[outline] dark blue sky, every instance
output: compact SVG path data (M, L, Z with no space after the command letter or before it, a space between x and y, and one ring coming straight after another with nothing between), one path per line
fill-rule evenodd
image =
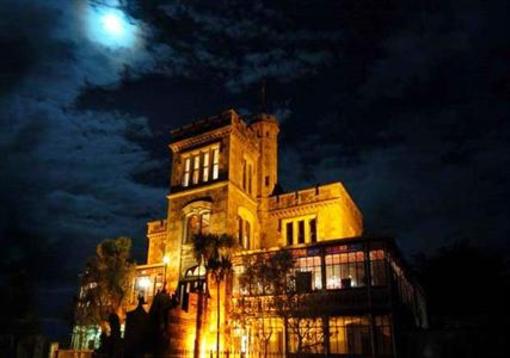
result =
M492 248L507 247L509 233L510 83L510 33L506 22L510 14L508 1L421 1L412 3L392 0L280 1L78 1L56 0L38 1L0 0L0 145L3 151L0 160L0 232L2 243L2 273L21 266L34 274L45 322L50 327L61 321L58 311L67 305L77 286L76 275L100 239L122 235L134 237L136 255L143 261L145 221L165 216L168 175L170 168L168 147L169 129L231 107L246 115L258 111L260 83L266 78L269 107L281 120L280 180L284 188L290 189L341 179L365 214L366 232L395 235L406 254L432 249L463 238ZM127 23L136 30L135 41L125 48L110 44L90 30L90 16L106 9L123 10Z

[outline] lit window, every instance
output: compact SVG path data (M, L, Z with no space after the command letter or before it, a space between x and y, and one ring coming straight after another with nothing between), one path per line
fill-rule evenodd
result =
M245 226L246 230L245 231L244 248L246 249L250 249L251 243L251 225L249 221L245 221Z
M200 159L199 155L196 155L193 160L193 174L192 178L193 184L197 184L199 182L200 170Z
M250 249L251 245L251 225L249 221L248 220L244 220L241 216L238 216L238 236L239 244L242 248L246 249Z
M370 258L371 280L372 280L371 284L374 286L385 286L387 282L386 279L386 265L384 251L382 250L371 250L370 253Z
M209 233L210 219L210 211L205 211L199 214L195 213L187 216L186 221L186 231L185 242L188 243L192 242L193 236L200 234L205 234Z
M203 155L203 181L206 182L209 180L209 152L205 152Z
M154 283L149 276L140 276L136 278L135 288L136 292L136 298L140 297L140 296L144 298L145 301L148 301L154 294Z
M344 354L369 356L371 352L371 346L369 324L369 318L357 316L344 316L340 317L329 317L330 345L331 354Z
M192 215L191 215L187 218L186 235L186 242L190 242L192 241L192 237L200 232L200 219L199 215L195 214Z
M324 337L322 319L318 318L314 319L306 318L291 318L288 320L289 334L289 351L292 353L301 353L307 355L311 353L323 353L324 347Z
M189 185L191 164L191 157L190 159L189 157L185 159L184 173L183 180L183 186L187 187Z
M201 218L201 223L200 232L203 234L207 234L209 233L210 221L210 212L207 211L207 212L202 213Z
M219 149L217 148L216 147L213 151L213 167L212 178L213 180L218 178L219 174Z
M364 254L362 251L356 252L325 255L326 275L326 289L340 289L365 286L365 275Z
M312 290L317 290L322 288L321 260L320 256L313 256L309 257L304 257L296 259L296 265L298 272L309 272L311 275L311 280L310 285Z

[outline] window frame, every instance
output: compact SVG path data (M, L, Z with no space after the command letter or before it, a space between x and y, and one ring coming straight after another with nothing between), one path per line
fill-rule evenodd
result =
M281 219L281 228L282 241L288 246L300 245L313 244L319 242L318 231L318 214L311 214L297 217L293 217L285 219ZM312 232L310 223L315 221L315 229L313 233ZM292 224L292 240L290 240L289 233L289 228ZM303 231L300 230L300 225L303 225Z
M179 181L181 186L186 188L192 186L209 183L219 178L220 152L220 143L216 143L211 145L187 152L181 153L182 173L181 177Z

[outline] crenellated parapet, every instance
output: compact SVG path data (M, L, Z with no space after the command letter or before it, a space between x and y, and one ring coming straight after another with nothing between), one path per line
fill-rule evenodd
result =
M161 219L159 220L151 221L147 223L147 233L148 235L161 233L166 232L167 224L167 220L165 219Z
M314 241L326 241L342 237L346 238L362 235L363 231L363 219L361 213L341 182L327 184L271 196L262 201L260 214L263 218L266 233L263 247L279 247L288 245L290 240L296 245L296 238L290 238L288 232L288 224L292 227L294 237L299 229L299 225L304 225L305 231L303 239L303 243ZM310 229L315 232L314 239L309 233Z
M147 223L147 231L148 247L147 264L158 264L162 262L165 251L165 247L167 235L167 221L168 220L164 219L152 221Z

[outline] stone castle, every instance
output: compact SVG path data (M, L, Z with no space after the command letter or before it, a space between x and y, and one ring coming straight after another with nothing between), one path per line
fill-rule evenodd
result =
M305 293L321 299L317 317L303 320L308 336L303 337L285 321L261 309L259 317L253 317L252 322L261 321L264 329L269 331L265 350L277 355L308 354L371 357L396 355L398 347L395 337L403 327L426 327L426 313L422 291L409 274L392 238L364 237L362 215L340 181L284 193L278 183L278 143L279 125L275 117L267 114L259 114L247 120L231 109L217 115L171 131L172 170L166 218L147 223L148 252L146 264L138 266L132 294L132 309L138 296L143 295L149 307L155 294L164 288L175 293L179 306L170 316L170 344L184 356L197 357L215 351L218 328L216 311L220 313L221 350L225 352L239 352L244 356L260 354L260 325L240 328L230 314L242 295L236 275L243 270L241 259L234 262L234 278L226 281L218 288L208 287L206 302L201 301L198 293L203 287L205 269L195 260L192 241L195 234L227 234L237 239L239 248L237 258L249 255L264 255L284 250L291 253L296 262L296 270L307 275Z

